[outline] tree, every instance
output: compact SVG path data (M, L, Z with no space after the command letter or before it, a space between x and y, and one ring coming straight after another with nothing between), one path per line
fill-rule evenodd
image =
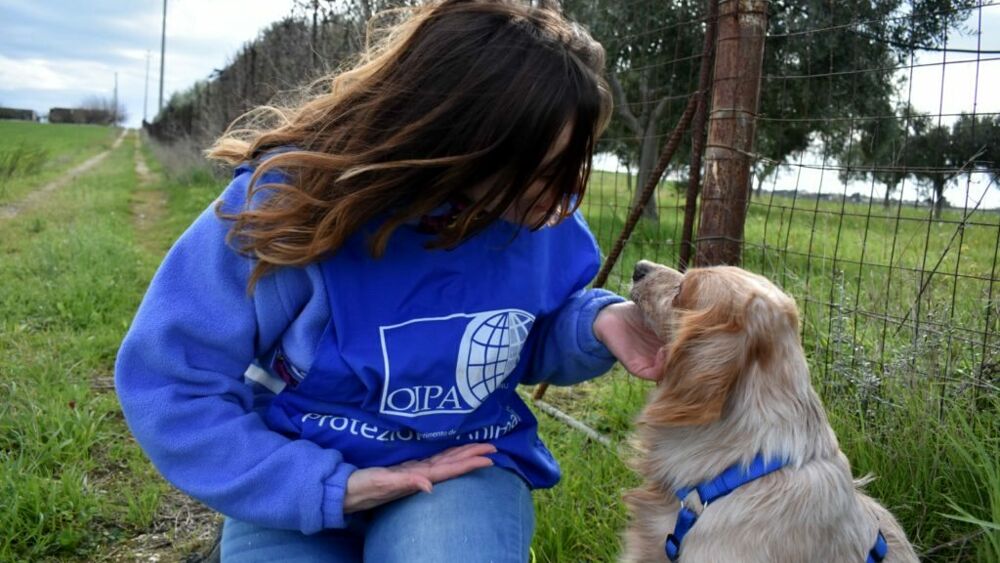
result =
M765 81L758 127L758 152L778 161L807 149L815 141L822 141L829 156L842 156L854 146L871 146L900 156L901 142L906 136L906 110L893 108L904 82L895 76L895 68L906 63L916 46L935 47L962 22L975 2L970 0L851 0L836 2L821 0L781 0L771 2L772 17L765 59ZM882 174L879 179L895 187L903 178ZM894 113L902 116L900 122L890 118Z
M960 159L964 157L960 165L965 164L968 174L979 172L988 173L995 183L1000 182L1000 115L987 116L979 117L963 113L953 125L951 133L953 149Z
M919 181L929 184L932 190L930 198L934 208L934 218L940 218L944 202L943 196L945 185L959 173L957 167L962 165L959 161L961 157L956 150L949 128L944 125L935 125L920 131L911 139L906 150L906 158L908 165L912 166L911 172Z
M860 125L854 142L843 150L840 159L844 166L840 174L841 180L861 179L873 175L875 180L887 185L884 205L888 205L890 195L905 177L911 176L930 189L929 201L934 208L935 217L939 217L946 203L944 192L946 185L961 174L988 173L996 180L1000 178L1000 117L978 117L962 114L952 126L941 124L934 126L930 116L917 112L908 106L901 106L895 115L881 116Z
M108 124L117 125L124 123L128 117L128 113L124 104L119 101L116 105L112 99L106 97L96 96L87 97L80 105L80 109L89 110L101 116L98 121Z
M838 158L842 165L839 176L842 182L846 183L851 180L862 180L869 177L885 186L886 190L883 200L883 206L888 207L891 195L908 174L906 153L909 141L921 132L929 129L929 117L904 104L891 114L875 116L866 120L862 120L857 129L855 138L843 148Z
M1000 178L1000 150L996 147L1000 139L1000 121L995 117L980 117L962 114L951 127L940 125L930 127L916 134L906 157L913 168L913 176L931 187L935 218L939 218L944 204L944 189L950 181L963 174L984 173L990 174L995 181Z
M965 17L973 0L774 0L769 3L769 35L765 47L761 98L755 151L766 158L758 159L758 177L761 181L789 156L804 151L815 141L824 141L833 155L840 154L856 133L853 118L890 114L900 84L892 70L907 59L915 45L934 46ZM699 54L702 49L704 1L666 0L563 0L565 13L588 26L608 52L608 75L615 94L616 115L605 137L624 140L636 156L640 188L655 166L660 143L683 111L686 96L697 89ZM691 148L685 144L678 152L685 155Z
M618 141L618 149L626 148L634 156L628 160L637 166L637 179L632 199L633 207L642 188L647 184L659 157L660 142L672 129L685 105L687 96L697 89L699 59L696 55L702 49L703 29L701 18L705 2L691 0L618 2L610 0L565 0L561 3L567 15L587 26L593 35L605 48L607 55L607 74L614 98L616 115L604 137ZM644 218L655 219L657 215L656 205L645 207ZM677 153L684 154L689 151L690 143L686 140Z
M352 52L360 52L364 47L367 31L367 25L372 16L389 9L416 6L423 3L419 0L348 0L344 2L336 0L295 0L292 11L293 17L300 19L311 20L312 31L311 42L316 44L316 32L317 28L328 22L339 20L349 23L353 32L346 36L348 49Z

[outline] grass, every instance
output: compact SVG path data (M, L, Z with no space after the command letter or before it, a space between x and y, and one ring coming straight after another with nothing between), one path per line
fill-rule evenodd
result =
M12 179L30 176L38 172L46 160L48 155L47 150L37 146L19 145L0 152L0 186L6 186Z
M70 124L41 124L30 122L0 120L0 205L15 201L33 189L58 177L63 173L91 156L109 148L120 130L105 126Z
M840 218L840 202L765 197L752 204L747 230L746 266L771 276L799 300L808 355L832 422L857 475L874 474L867 491L892 509L929 561L1000 561L1000 415L996 390L969 384L994 377L980 368L993 360L992 341L970 347L964 329L997 331L985 323L990 283L976 278L992 279L998 220L992 213L978 214L949 247L959 213L947 210L943 222L925 223L926 210L872 208L881 216L867 219L868 205L846 204L842 210L859 215ZM219 192L225 182L203 171L162 174L163 153L143 149L152 170L166 177L157 187L167 192L167 211L139 245L129 212L137 189L130 139L91 172L15 218L0 222L0 350L4 357L0 389L7 399L0 406L0 561L106 561L159 524L174 495L131 439L109 386L115 352L151 276L170 243ZM539 413L541 433L563 467L564 479L557 488L536 492L537 525L533 548L538 561L614 561L626 517L620 494L639 483L618 455ZM553 388L546 399L623 443L650 386L615 368L610 375L571 388ZM660 190L660 223L640 225L607 287L624 292L632 264L640 257L675 263L682 202L672 189ZM622 175L597 172L583 209L603 248L609 249L624 220L628 199ZM943 255L940 280L932 280L920 297L919 329L908 322L900 334L893 334L897 323L863 315L873 311L900 317L918 301L919 274L885 266L922 267L924 241L929 241L927 270ZM65 132L46 124L29 133L50 155L83 153L59 146ZM175 547L179 561L191 546ZM88 132L75 142L95 143Z
M136 187L131 140L117 149L100 166L30 210L0 224L0 353L5 359L0 389L6 400L0 402L0 530L0 561L98 560L114 546L149 531L170 489L138 448L125 425L111 386L115 353L161 256L142 251L134 237L129 199ZM163 251L212 196L205 188L194 192L179 184L168 199L171 217L153 233Z
M5 499L0 510L0 561L31 560L85 553L100 544L133 534L149 525L149 511L130 509L125 499L161 494L166 489L129 438L113 393L108 392L115 352L156 259L138 254L132 244L127 195L134 185L130 153L119 148L100 169L58 192L31 212L0 223L0 325L0 353L6 358L0 391L7 399L0 404L0 498Z

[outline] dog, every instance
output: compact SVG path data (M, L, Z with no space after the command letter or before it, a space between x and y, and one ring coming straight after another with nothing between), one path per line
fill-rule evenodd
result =
M799 334L798 312L794 300L763 277L735 267L695 268L683 273L645 260L635 266L631 295L649 328L665 342L662 376L637 421L636 447L640 453L633 466L645 480L643 486L624 495L630 514L621 562L669 561L717 563L916 562L918 558L892 513L858 490L865 482L853 480L848 458L841 452L818 395L813 390Z

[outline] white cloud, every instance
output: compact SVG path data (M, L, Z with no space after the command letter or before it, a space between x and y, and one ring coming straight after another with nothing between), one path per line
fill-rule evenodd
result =
M1000 91L1000 60L996 60L996 55L980 57L993 60L976 60L975 54L949 54L945 60L945 53L923 53L917 59L917 64L928 65L914 68L912 74L912 89L904 89L902 96L904 100L908 98L917 110L934 115L944 114L941 123L950 123L955 120L954 114L975 112L979 114L1000 112L1000 97L995 94Z
M104 64L84 61L44 59L13 59L0 55L0 91L17 89L29 85L32 89L57 91L62 90L91 90L96 92L102 90L105 85L96 85L95 76L107 76Z
M112 95L114 76L118 72L119 97L129 110L129 125L136 126L142 120L147 51L150 55L149 92L149 117L156 113L160 62L160 37L162 6L160 1L122 4L95 0L93 5L55 0L43 10L31 2L0 1L4 18L4 31L0 38L0 96L4 104L33 109L43 114L53 105L75 105L88 95ZM262 29L291 12L292 0L169 0L168 7L164 99L206 77L216 68L223 68L244 43L254 39Z

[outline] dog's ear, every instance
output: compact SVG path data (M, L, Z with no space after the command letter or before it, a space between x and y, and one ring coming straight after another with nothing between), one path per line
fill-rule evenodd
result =
M676 336L666 351L667 357L659 386L642 419L652 425L674 426L705 424L719 420L731 391L750 362L763 359L767 349L766 323L757 322L756 318L765 305L760 298L752 297L749 301L738 305L727 299L721 299L705 309L681 311Z

